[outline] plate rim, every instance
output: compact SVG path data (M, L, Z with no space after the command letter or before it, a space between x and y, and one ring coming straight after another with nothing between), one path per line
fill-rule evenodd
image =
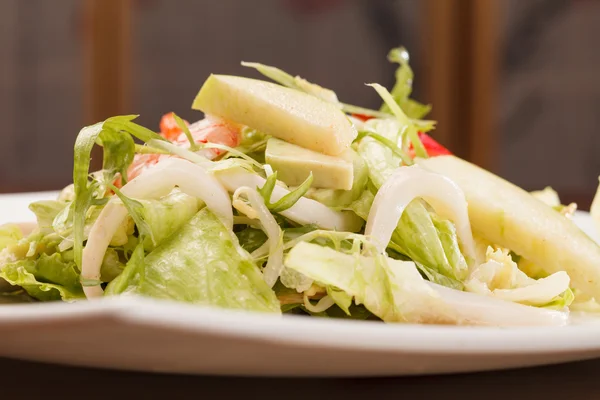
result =
M276 315L240 310L230 310L134 296L126 296L89 301L24 304L9 305L0 307L0 330L6 326L24 324L28 326L68 320L84 322L88 319L99 317L112 317L117 323L137 325L194 333L200 332L236 338L307 347L322 347L351 350L404 353L449 355L536 354L565 353L579 351L600 350L600 324L569 325L558 327L506 327L454 326L408 324L387 324L375 321L362 321L316 318L288 315Z

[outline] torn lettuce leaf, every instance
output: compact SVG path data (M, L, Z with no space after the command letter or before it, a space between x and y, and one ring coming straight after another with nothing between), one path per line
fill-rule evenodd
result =
M405 48L399 47L391 50L388 55L388 61L400 64L395 73L396 82L390 93L394 100L409 118L420 119L426 116L431 110L431 106L422 104L410 98L412 90L414 74L409 64L409 55ZM389 106L384 103L379 110L382 112L391 113Z
M312 286L314 282L313 280L295 270L288 268L284 267L280 276L280 282L287 288L295 290L298 293L302 293L309 290Z
M108 248L104 256L103 261L101 265L101 278L100 278L102 282L110 282L120 275L124 271L125 265L121 262L119 254L114 248Z
M454 281L452 287L456 288L460 282L466 278L468 273L468 265L460 250L455 227L450 221L442 219L435 213L428 210L424 201L415 198L406 208L391 239L403 255L407 256L418 264L424 266L437 273ZM449 281L437 279L434 282L447 286Z
M402 163L402 158L397 155L387 146L374 138L366 136L358 142L357 151L367 165L370 179L378 189ZM402 123L396 119L370 119L365 124L365 131L373 132L396 144L400 150L406 150L408 145L407 132L410 126Z
M143 217L150 229L156 245L154 245L150 237L144 238L144 248L147 252L151 251L176 231L188 221L204 206L203 202L176 189L169 194L159 199L151 200L137 200L143 207L140 211Z
M14 224L6 224L0 226L0 251L1 251L10 246L18 243L23 237L22 232L18 225Z
M280 312L280 305L274 293L265 282L260 271L247 252L234 242L235 238L210 210L204 208L144 258L143 249L137 248L127 265L122 275L108 285L106 293L110 295L129 293L163 299L169 299L197 304L269 312Z
M35 214L37 221L37 228L45 233L49 233L53 231L53 222L57 215L70 205L64 202L52 200L44 200L40 201L34 202L29 205L29 209Z
M319 245L301 242L288 253L285 263L288 268L292 268L322 284L335 287L354 298L356 304L363 304L371 312L386 322L411 322L420 323L444 321L446 312L449 317L452 312L435 291L427 285L417 270L413 262L396 260L380 255L373 257L367 257L356 254L347 254Z
M37 260L29 259L25 259L3 265L0 271L0 277L4 279L12 285L22 287L32 297L44 301L60 300L69 301L80 299L85 297L79 280L79 271L73 261L64 261L59 253L55 253L50 256L46 254L41 254Z
M352 305L353 297L346 292L334 286L329 285L326 289L327 291L327 295L333 300L335 304L349 316L351 315L349 308Z

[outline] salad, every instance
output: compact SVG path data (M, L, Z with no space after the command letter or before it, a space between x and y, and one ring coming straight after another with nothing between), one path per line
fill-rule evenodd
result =
M389 91L379 84L369 84L382 98L382 108L374 110L342 103L333 91L268 65L242 62L244 66L257 70L269 80L212 74L203 84L191 107L204 113L204 117L190 124L172 112L162 116L159 133L135 123L135 115L116 116L80 130L74 148L73 184L63 189L56 200L34 202L29 207L37 218L37 228L25 236L16 224L0 227L0 297L20 301L91 301L107 296L139 296L257 312L384 321L390 323L448 324L505 326L566 324L570 310L598 311L600 294L600 247L571 221L576 205L563 205L552 188L530 193L458 157L430 137L436 122L425 119L431 108L411 98L413 75L405 48L391 50L388 59L398 65L395 85ZM102 170L90 171L91 151L95 145L103 149ZM593 214L600 214L600 200L594 200Z

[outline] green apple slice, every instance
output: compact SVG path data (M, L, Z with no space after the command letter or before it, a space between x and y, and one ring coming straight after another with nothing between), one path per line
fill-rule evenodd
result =
M193 102L192 108L253 128L296 145L325 154L336 156L347 150L358 133L346 116L336 105L299 91L264 81L234 76L220 75L211 75L206 81Z
M353 180L352 150L348 149L338 157L323 154L274 138L269 138L265 152L266 161L278 174L278 178L290 186L300 186L312 171L313 177L312 187L349 190L352 188Z
M496 244L510 249L539 266L547 273L566 271L571 279L571 286L590 296L600 299L600 247L571 221L524 190L485 170L454 156L441 156L418 161L422 167L448 177L458 184L464 192L469 206L469 215L474 233Z

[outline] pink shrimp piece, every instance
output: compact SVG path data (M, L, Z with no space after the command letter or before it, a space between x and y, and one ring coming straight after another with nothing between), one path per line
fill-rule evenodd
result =
M241 126L232 122L211 116L206 116L205 118L190 125L189 128L191 135L196 143L214 143L234 147L238 146L241 140ZM148 168L156 164L161 160L174 156L163 154L136 154L127 174L129 180L138 176ZM178 146L189 148L190 146L186 135L182 132L178 133L176 127L167 127L165 124L165 117L171 117L170 114L166 114L161 121L161 134L169 139L176 138L171 142ZM214 159L225 153L227 150L208 148L199 150L197 153L209 159ZM115 180L114 185L118 187L122 186L121 178L119 177Z
M241 140L241 126L232 122L227 121L217 117L207 116L205 118L188 126L195 143L212 143L224 145L230 147L234 147L238 146ZM211 148L199 150L198 153L211 160L216 158L225 153L226 150ZM174 141L174 144L189 148L189 142L186 135L182 132Z

